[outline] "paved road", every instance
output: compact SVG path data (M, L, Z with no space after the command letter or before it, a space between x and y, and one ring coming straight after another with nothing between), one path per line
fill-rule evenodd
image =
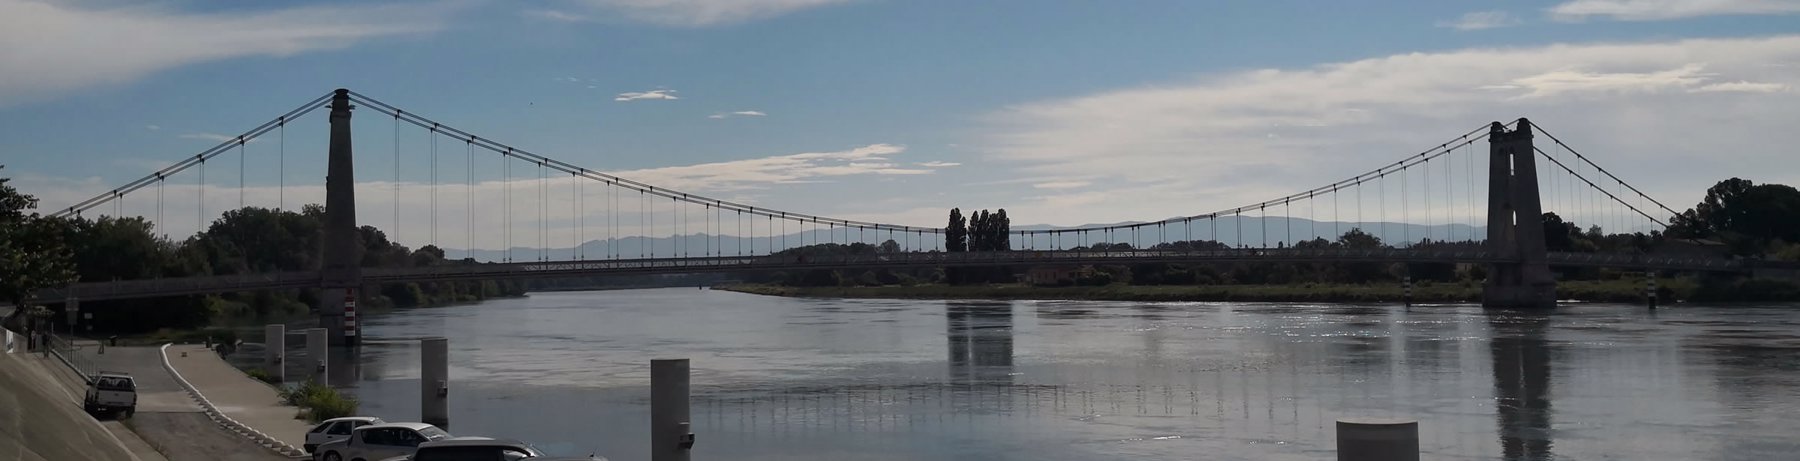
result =
M163 367L159 347L111 347L100 355L96 349L84 348L80 350L101 370L131 373L138 385L139 403L136 415L125 423L138 433L144 441L157 448L172 461L279 461L289 459L278 455L212 422Z

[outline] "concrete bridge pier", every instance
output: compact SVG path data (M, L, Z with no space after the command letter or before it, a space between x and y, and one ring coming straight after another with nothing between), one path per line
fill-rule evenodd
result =
M1483 289L1483 306L1493 308L1554 308L1556 303L1555 282L1548 264L1538 183L1535 173L1535 153L1530 122L1522 117L1510 132L1502 123L1494 122L1490 128L1490 172L1487 232L1487 245L1494 254L1513 258L1517 262L1491 263Z

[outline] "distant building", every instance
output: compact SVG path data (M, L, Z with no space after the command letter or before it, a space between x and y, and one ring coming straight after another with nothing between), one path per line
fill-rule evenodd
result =
M1080 273L1080 268L1067 266L1037 266L1029 270L1025 275L1025 282L1035 285L1056 285L1072 283Z

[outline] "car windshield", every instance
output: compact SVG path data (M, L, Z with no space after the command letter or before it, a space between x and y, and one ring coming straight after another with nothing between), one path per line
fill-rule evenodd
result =
M451 437L448 433L436 427L427 427L419 431L419 434L422 435L431 441L441 440Z
M97 380L96 385L100 390L117 391L134 391L135 386L133 382L130 378L118 377L102 377Z

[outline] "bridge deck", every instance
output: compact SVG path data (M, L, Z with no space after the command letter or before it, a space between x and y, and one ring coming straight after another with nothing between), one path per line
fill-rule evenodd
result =
M1513 260L1477 250L1417 250L1395 249L1359 250L1325 249L1236 249L1197 251L1138 250L1120 251L1022 251L949 253L945 252L803 257L790 255L628 259L546 262L524 262L397 268L365 268L362 273L366 283L394 283L440 281L572 277L607 275L665 274L820 269L869 269L956 266L1057 265L1173 263L1264 262L1318 262L1505 263ZM273 289L290 289L320 286L320 273L313 271L79 283L65 288L39 291L38 299L108 300ZM1757 267L1792 264L1722 259L1674 258L1639 255L1582 253L1549 253L1549 263L1554 266L1611 267L1624 269L1723 272L1741 272Z

